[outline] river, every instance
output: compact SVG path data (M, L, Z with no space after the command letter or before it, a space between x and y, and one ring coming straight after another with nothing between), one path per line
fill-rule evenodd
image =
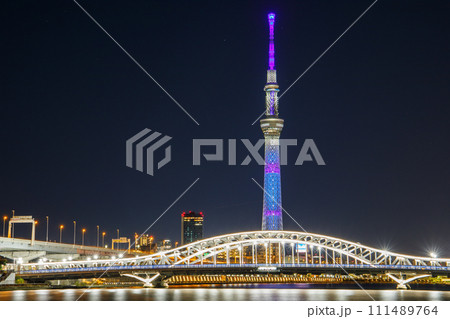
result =
M29 290L0 291L0 301L75 301L82 295L80 300L95 301L354 301L369 301L373 298L377 301L450 301L450 291L420 290L406 290L384 289L379 290L343 289L315 289L306 284L272 285L264 285L230 286L218 288L214 287L208 288L175 288L163 289L141 288L98 288L86 290L82 289L51 289Z

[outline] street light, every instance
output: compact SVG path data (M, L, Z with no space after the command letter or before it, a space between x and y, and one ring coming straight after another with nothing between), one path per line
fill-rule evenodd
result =
M5 223L7 219L7 216L4 216L3 219L3 237L5 237Z
M49 222L49 218L50 217L46 216L46 222L47 226L46 231L46 242L48 242L48 230Z
M86 231L87 230L83 228L82 231L82 246L84 246L84 236Z
M437 258L437 254L435 252L431 252L430 255L430 257L435 258Z
M74 227L74 232L73 245L77 244L76 243L76 221L73 221Z
M117 239L119 239L119 229L117 229Z
M97 227L97 242L96 243L98 248L99 244L99 225L95 226Z
M13 222L12 227L12 238L14 238L14 235L15 225ZM13 208L12 212L12 216L14 219L15 215L15 211Z
M62 225L60 225L60 243L62 243L62 231L64 228L64 226Z
M106 234L106 232L102 232L102 247L106 246L104 244L104 238Z

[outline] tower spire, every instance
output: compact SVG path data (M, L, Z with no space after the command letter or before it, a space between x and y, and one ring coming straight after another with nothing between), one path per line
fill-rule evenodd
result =
M267 71L267 81L266 85L264 89L266 93L266 116L274 117L278 117L278 89L276 72L275 65L275 54L274 37L275 17L275 13L268 13L269 31L269 68Z
M275 66L275 57L274 38L274 30L275 18L275 14L273 13L269 13L268 17L269 25L269 70L273 70Z
M280 162L279 149L279 138L284 124L284 120L278 117L278 87L276 75L275 62L274 33L275 17L274 13L268 13L269 31L269 68L267 71L267 82L264 88L266 95L266 117L259 122L265 138L265 161L264 188L263 207L262 230L283 230L281 196Z

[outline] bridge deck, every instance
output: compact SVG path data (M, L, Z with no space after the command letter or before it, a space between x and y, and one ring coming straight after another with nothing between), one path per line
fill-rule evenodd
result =
M365 273L376 274L395 271L400 272L429 273L444 275L450 275L450 267L441 266L380 265L375 267L370 265L350 264L345 264L341 265L337 264L245 264L241 265L237 264L219 264L215 265L125 265L71 268L38 269L32 270L18 270L17 274L25 278L30 278L34 277L39 278L92 278L107 272L108 276L118 276L122 273L138 272L153 273L161 273L173 275L180 274L266 274L270 273L277 274L310 273L319 274L323 273L336 274L345 274L350 273L361 274Z

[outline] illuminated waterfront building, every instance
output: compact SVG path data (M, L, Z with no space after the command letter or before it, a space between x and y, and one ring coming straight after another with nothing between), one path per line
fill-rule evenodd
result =
M268 17L269 27L269 68L267 71L267 82L264 88L266 95L266 105L265 118L261 119L260 125L265 137L265 164L263 208L262 226L262 230L283 230L282 214L281 195L280 163L279 148L279 139L284 124L284 120L278 117L278 88L275 65L274 31L275 17L275 13L269 13Z
M198 213L198 214L189 210L189 213L183 212L181 215L181 243L182 245L194 242L203 238L203 225L204 217L202 212Z
M156 251L156 243L154 243L153 238L154 237L147 234L145 234L140 237L136 234L135 237L137 240L136 245L136 249L141 251L150 253Z
M172 249L172 243L170 239L165 239L159 242L158 241L157 250L159 252L166 251Z

